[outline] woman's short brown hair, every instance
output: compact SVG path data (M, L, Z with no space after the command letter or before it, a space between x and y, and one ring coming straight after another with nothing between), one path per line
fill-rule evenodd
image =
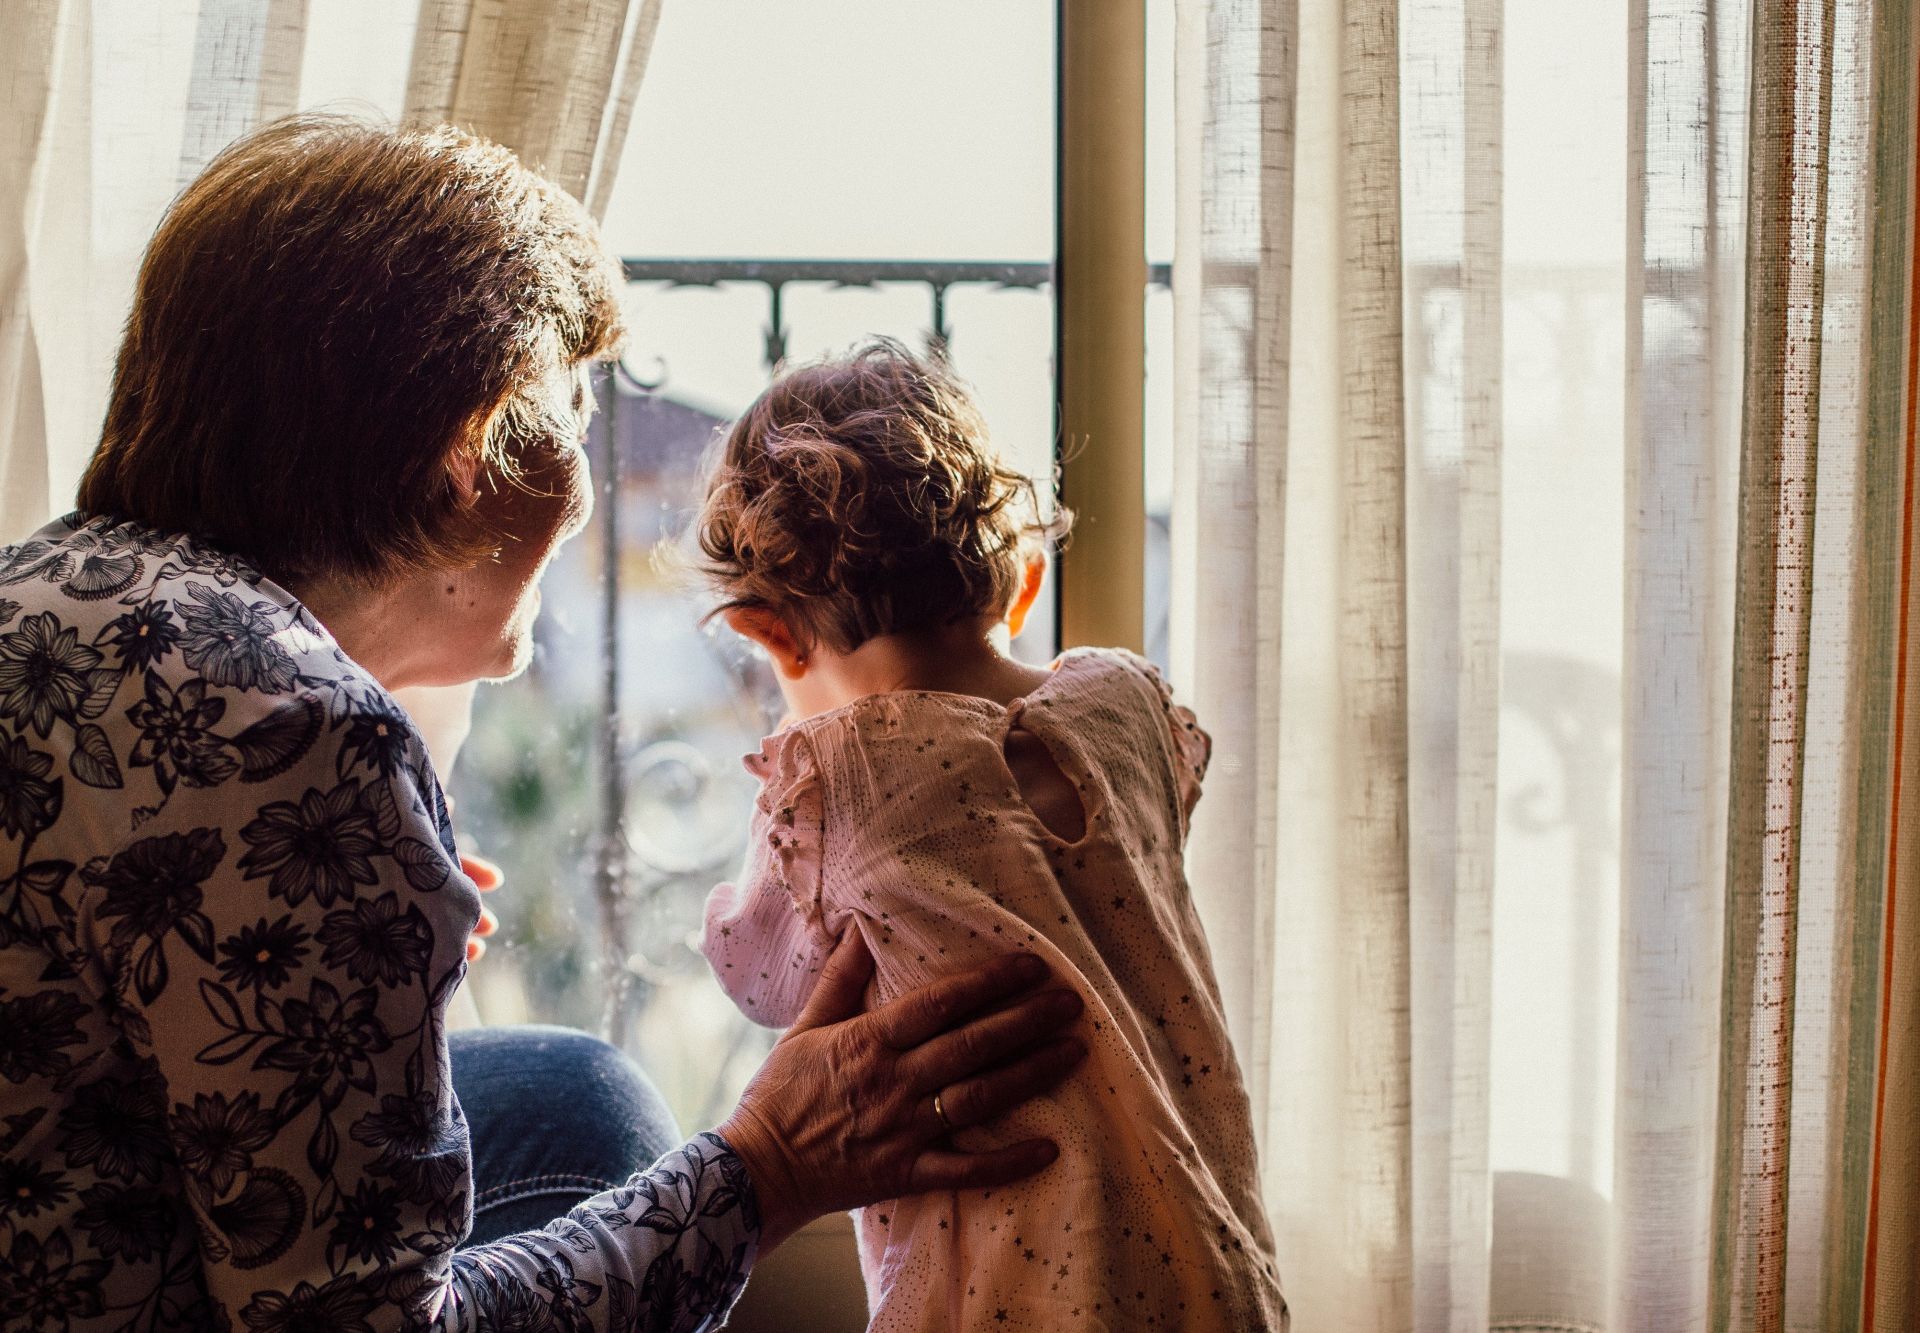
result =
M562 368L608 353L620 339L620 273L578 202L499 146L452 128L397 128L339 116L302 115L276 121L230 146L173 202L147 249L117 364L101 440L79 488L81 509L198 535L243 555L277 578L347 577L378 585L409 569L465 566L498 546L474 511L488 474L514 476L516 456L570 428L555 419L542 383Z
M919 358L892 340L874 340L844 358L801 367L781 375L737 420L712 459L697 535L707 575L722 599L718 610L753 607L777 611L801 640L847 653L872 638L1007 612L1018 590L1026 560L1066 533L1068 513L1045 518L1033 482L1001 461L972 397L944 364Z

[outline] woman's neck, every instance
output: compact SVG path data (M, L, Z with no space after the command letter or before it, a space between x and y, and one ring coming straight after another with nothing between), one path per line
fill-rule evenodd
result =
M420 632L421 624L433 622L426 612L433 599L423 580L409 580L394 587L376 590L348 580L318 579L293 583L289 589L326 629L345 653L389 691L419 685L447 684L436 677L434 636Z

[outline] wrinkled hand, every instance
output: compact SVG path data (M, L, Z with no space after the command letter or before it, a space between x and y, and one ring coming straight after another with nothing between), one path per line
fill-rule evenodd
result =
M504 878L500 867L484 858L463 853L459 857L461 867L482 893L489 893L499 888ZM484 938L493 935L498 927L498 917L483 905L478 923L472 932L466 946L466 955L469 962L477 960L485 953L487 946Z
M862 1015L862 997L874 964L857 932L849 929L831 955L802 1015L772 1050L720 1132L740 1155L754 1183L763 1216L761 1250L768 1251L805 1222L826 1213L931 1190L990 1187L1027 1176L1053 1162L1059 1150L1050 1140L1036 1139L977 1154L956 1150L945 1141L952 1130L984 1123L1055 1085L1086 1055L1080 1039L1057 1034L1083 1011L1082 999L1070 989L1034 990L1048 974L1044 963L1029 954L1011 954L930 984ZM946 1121L933 1108L937 1092Z

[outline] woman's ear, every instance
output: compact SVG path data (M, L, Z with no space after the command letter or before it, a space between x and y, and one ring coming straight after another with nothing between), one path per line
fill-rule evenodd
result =
M723 616L730 628L762 647L768 653L780 675L795 681L804 675L808 664L806 651L798 642L786 622L777 612L765 607L735 607L727 610Z
M476 453L466 448L456 448L449 453L447 461L448 472L455 492L463 504L470 505L477 501L482 469L482 461Z
M1035 554L1028 558L1023 571L1020 585L1006 618L1011 635L1019 636L1044 583L1046 564L1043 556Z

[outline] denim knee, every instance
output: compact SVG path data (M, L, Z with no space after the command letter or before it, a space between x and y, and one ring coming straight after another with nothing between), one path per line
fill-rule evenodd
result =
M592 1194L621 1183L682 1141L665 1101L631 1058L602 1040L572 1029L533 1025L469 1030L448 1034L455 1091L467 1119L472 1142L476 1238L544 1224Z

